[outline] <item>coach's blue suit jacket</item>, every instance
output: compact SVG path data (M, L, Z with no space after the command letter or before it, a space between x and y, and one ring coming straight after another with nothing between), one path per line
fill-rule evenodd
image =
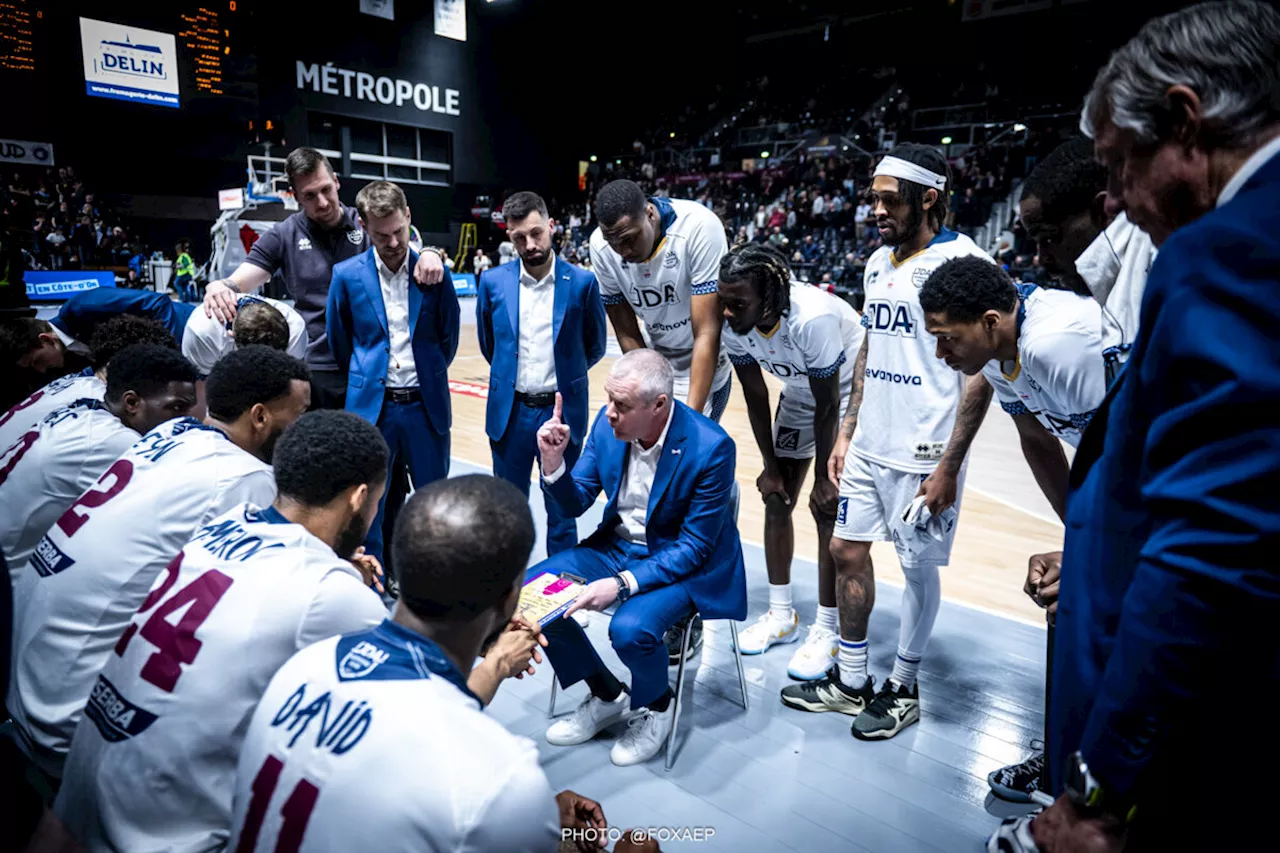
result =
M629 566L638 583L640 592L677 583L684 585L703 618L745 619L747 611L745 573L739 536L730 505L736 465L736 445L719 425L677 401L650 493L646 530L649 558ZM569 516L578 517L589 508L603 489L608 498L600 527L582 544L587 546L615 539L618 520L617 499L630 445L616 438L602 408L597 416L576 465L554 483L543 485Z
M181 346L187 321L196 308L195 304L176 302L164 294L151 291L111 287L99 287L70 297L50 322L70 336L86 344L99 324L120 315L129 314L156 320L165 326Z
M387 318L375 257L375 248L335 265L326 305L327 338L340 369L348 370L346 408L376 425L384 404L390 351ZM433 431L443 436L448 433L452 422L447 372L457 350L459 334L459 307L456 291L447 280L440 285L424 288L413 282L412 271L419 255L410 249L406 263L410 272L408 293L411 342L420 389Z
M1220 833L1208 848L1200 834L1251 821L1231 817L1231 799L1250 794L1249 780L1273 773L1280 731L1247 697L1280 679L1280 203L1280 154L1261 167L1230 202L1176 232L1162 245L1146 286L1133 353L1084 435L1072 467L1048 729L1054 793L1062 791L1066 758L1078 748L1103 787L1138 796L1137 820L1152 834L1167 829L1169 838L1149 843L1150 849L1233 849ZM1222 736L1239 732L1238 744Z
M563 398L563 421L570 426L572 440L581 446L585 438L588 420L588 370L604 356L607 342L606 316L595 275L558 258L555 262L553 320L552 335L557 388ZM482 274L478 285L477 332L482 353L491 366L485 431L493 441L501 440L509 424L516 386L520 312L519 307L521 263L513 262L496 267Z

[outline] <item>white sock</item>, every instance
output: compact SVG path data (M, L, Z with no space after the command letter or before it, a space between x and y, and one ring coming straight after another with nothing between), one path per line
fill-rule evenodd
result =
M918 672L921 661L920 657L912 657L906 650L899 648L891 676L894 682L909 691L915 686Z
M842 638L839 642L838 665L840 680L845 686L851 689L858 689L866 684L868 677L867 665L868 657L868 643L866 639L854 641L846 640Z
M785 584L769 584L769 604L771 613L779 619L792 620L794 616L791 588L790 582Z
M838 621L838 608L818 605L816 618L814 624L819 627L827 629L833 633L838 634L839 630Z

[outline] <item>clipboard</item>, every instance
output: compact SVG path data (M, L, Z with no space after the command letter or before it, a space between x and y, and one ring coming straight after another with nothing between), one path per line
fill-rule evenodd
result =
M550 572L542 572L526 582L521 591L518 607L519 615L530 623L542 627L561 617L585 588L585 580L566 573L560 575Z

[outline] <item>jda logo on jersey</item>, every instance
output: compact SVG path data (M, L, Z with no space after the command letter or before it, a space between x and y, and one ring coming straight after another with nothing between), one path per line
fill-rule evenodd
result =
M911 314L910 303L896 300L874 300L867 303L863 313L863 325L874 333L905 337L916 337L916 326Z
M632 287L629 300L634 307L642 309L653 309L668 305L677 304L682 301L678 290L673 281L666 281L655 287Z
M388 652L367 641L361 641L345 654L340 661L338 667L340 678L344 680L358 679L368 675L380 665L388 660L390 656Z
M775 376L782 379L791 378L798 376L808 376L807 372L802 368L786 363L778 362L774 362L764 359L759 359L759 363L763 369Z

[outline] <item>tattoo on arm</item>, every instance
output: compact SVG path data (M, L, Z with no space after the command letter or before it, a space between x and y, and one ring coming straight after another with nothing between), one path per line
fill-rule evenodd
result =
M852 438L856 427L858 413L863 396L866 365L869 341L869 334L864 339L855 361L852 388L848 405L841 428L842 434L845 438Z
M954 473L958 473L969 448L989 408L993 390L980 373L969 378L965 386L951 437L939 465Z

